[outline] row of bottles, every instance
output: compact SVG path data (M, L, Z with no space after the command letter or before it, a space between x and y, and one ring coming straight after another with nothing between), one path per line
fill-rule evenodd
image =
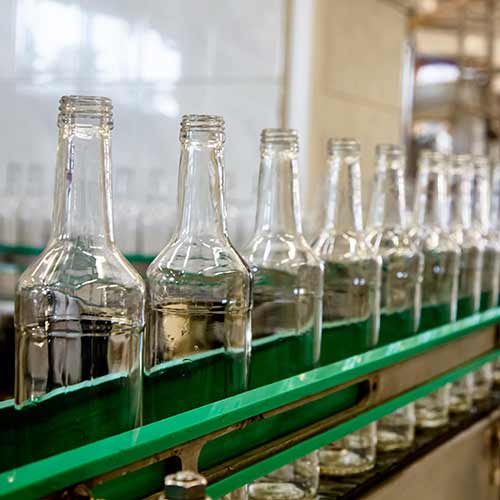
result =
M152 256L158 254L173 233L174 225L167 222L172 219L174 194L170 187L172 182L159 183L158 179L164 177L164 172L160 169L150 168L144 178L138 178L137 171L127 166L118 166L113 179L113 192L115 211L114 220L116 227L116 243L122 252L128 255L137 255ZM50 222L52 175L44 165L37 163L23 164L19 162L9 162L0 168L0 190L3 202L0 208L0 245L8 247L28 247L36 249L42 248L46 245L50 235ZM165 214L169 218L165 222Z
M351 139L331 139L328 144L329 191L325 226L311 248L302 232L297 168L298 132L281 128L262 131L257 215L254 235L241 256L228 238L224 192L224 121L220 116L186 115L181 122L177 222L172 238L147 270L146 284L121 254L114 241L111 201L111 159L112 103L106 98L75 96L61 98L58 118L59 138L52 232L46 251L21 275L16 291L16 404L19 411L28 410L31 402L55 405L82 390L93 414L103 413L107 394L123 410L113 426L93 428L92 420L85 421L87 441L185 411L398 340L478 311L484 289L483 307L493 307L498 301L498 238L491 236L491 268L481 275L490 230L488 177L482 160L477 160L473 176L469 175L471 158L457 157L450 162L433 152L422 157L417 189L415 222L406 220L404 181L404 154L397 145L377 146L375 178L367 230L363 226L359 143ZM374 424L324 449L321 465L343 475L372 467ZM388 450L409 446L413 438L415 407L411 404L378 421L378 447ZM417 403L418 418L439 408L445 395L439 393ZM471 397L470 383L458 381L451 389L451 398ZM487 376L482 372L475 375L474 388Z

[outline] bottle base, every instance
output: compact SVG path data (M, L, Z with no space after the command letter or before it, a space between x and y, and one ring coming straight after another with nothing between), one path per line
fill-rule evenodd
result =
M417 427L425 429L432 429L444 426L449 423L449 419L447 415L446 416L440 415L436 415L435 417L431 417L419 418L418 415L416 421Z
M350 450L343 449L345 450L320 450L320 468L321 474L329 476L349 476L361 474L374 468L375 464L375 456L368 457Z
M302 489L291 483L258 482L250 485L248 499L253 500L313 500L316 495L309 495Z
M404 450L410 448L413 443L413 439L409 439L408 437L394 432L382 430L381 432L379 429L378 436L377 450L384 452Z

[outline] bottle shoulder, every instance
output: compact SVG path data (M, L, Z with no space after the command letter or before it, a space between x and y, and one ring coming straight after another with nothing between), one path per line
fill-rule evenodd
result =
M345 263L361 261L372 261L377 262L381 259L376 253L375 249L369 242L366 233L362 232L349 231L338 233L334 231L322 232L313 246L315 253L320 259L326 263L345 262Z
M320 260L302 235L297 235L293 237L273 236L257 236L252 239L242 253L245 259L252 270L263 268L290 271L297 270L305 266L312 268L321 268L321 264Z
M30 288L37 285L48 287L52 286L67 289L76 289L88 286L105 288L118 286L130 290L136 290L140 295L145 293L145 284L138 272L133 267L123 256L115 245L90 245L81 241L55 240L50 242L43 252L28 267L21 276L17 287L18 291L26 287Z
M368 241L371 247L380 255L385 258L387 256L397 256L410 258L414 256L421 257L422 253L419 248L419 246L406 230L401 228L385 227L370 230L368 233Z
M184 273L208 276L215 276L228 273L239 273L243 275L250 275L250 269L236 249L230 244L229 240L216 240L212 239L204 241L173 238L150 265L147 271L148 280L159 278L163 275Z

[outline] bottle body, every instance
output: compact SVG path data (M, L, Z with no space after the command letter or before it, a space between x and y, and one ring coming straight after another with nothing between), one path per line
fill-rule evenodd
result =
M272 500L276 498L285 498L289 500L299 499L304 500L311 500L316 498L319 485L319 452L315 451L287 465L282 467L250 484L248 488L248 498L252 500Z
M250 388L258 387L312 369L318 365L319 360L321 337L322 281L322 268L305 241L301 238L295 241L288 240L285 244L286 251L282 253L276 251L273 256L281 262L272 268L270 263L259 265L256 245L253 245L253 252L246 257L254 276L252 322L252 361L250 367ZM293 259L288 258L290 248L293 248Z
M326 446L320 450L320 467L322 475L333 476L347 476L359 474L371 470L375 466L377 443L377 423L373 422L362 428Z
M227 237L223 191L224 187L223 160L224 125L222 117L198 115L185 115L181 125L181 157L179 169L178 210L177 229L171 240L149 267L147 273L147 326L145 348L145 417L148 421L162 418L233 395L247 388L251 328L251 275L248 268Z
M46 249L22 275L17 285L15 318L16 336L16 406L36 418L37 406L51 413L55 427L67 428L65 413L75 405L79 408L78 415L71 416L72 424L84 430L78 433L66 432L64 439L59 440L56 432L52 447L53 452L75 447L141 425L142 397L141 362L144 321L144 285L140 277L119 252L114 242L111 217L110 162L111 103L108 99L73 96L62 98L59 117L59 138L52 236ZM32 454L39 457L38 440L29 438Z

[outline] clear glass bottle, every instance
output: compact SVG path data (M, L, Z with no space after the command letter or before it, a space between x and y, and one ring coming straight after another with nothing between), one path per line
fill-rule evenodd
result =
M145 419L158 419L230 396L245 390L247 383L251 333L252 278L250 270L230 242L227 235L223 171L224 119L218 116L200 115L185 115L182 119L180 134L181 149L179 171L177 228L171 240L149 267L147 273L147 324L145 348Z
M476 233L482 238L484 250L481 277L480 312L496 306L498 296L500 265L499 241L497 241L493 232L490 233L490 171L488 158L480 156L473 157L474 171L472 193L472 226ZM493 378L493 363L485 363L481 368L474 372L473 399L479 400L488 396L491 390Z
M195 472L184 470L166 476L164 483L164 490L159 500L211 500L206 495L207 480L203 476Z
M409 236L406 218L404 172L405 165L403 152L399 146L386 144L376 146L376 170L369 217L369 228L370 240L383 259L381 294L381 314L379 344L383 345L412 335L418 330L421 302L421 284L423 268L423 256ZM378 421L378 449L384 451L406 448L412 444L414 437L415 415L414 403L411 403Z
M482 240L472 229L472 161L470 155L453 155L448 165L449 197L449 217L450 235L461 248L457 310L457 320L478 312L480 304L481 275L483 252L483 245ZM472 374L468 374L462 378L453 382L450 397L450 411L455 413L467 411L471 408L472 400L473 379Z
M490 233L497 242L500 242L500 162L498 162L493 165L491 180L491 192L490 215ZM496 385L500 384L500 357L494 363L493 376L494 382ZM499 295L497 299L497 304L500 304L500 289L499 291ZM500 279L500 270L499 272L499 281Z
M315 368L319 360L321 337L322 279L322 266L302 234L297 165L298 135L295 130L281 129L263 129L261 136L261 156L256 223L254 233L243 254L251 268L254 277L252 323L252 359L250 367L250 389Z
M315 252L322 261L324 266L323 330L321 356L322 364L327 364L365 351L375 346L378 340L382 258L377 256L367 241L367 236L363 229L361 188L360 145L355 139L330 139L327 148L329 177L325 223L314 246ZM376 424L374 423L323 448L320 452L321 473L331 475L347 475L361 473L374 467L376 452Z
M319 465L319 452L315 451L255 481L248 486L248 498L251 500L274 500L278 499L295 500L311 500L316 499L319 485L319 478L320 474Z
M82 414L80 424L86 432L80 431L84 443L131 428L140 423L141 411L141 353L144 322L144 285L141 278L123 257L115 245L113 234L110 179L111 171L110 141L113 123L111 100L103 97L67 96L61 98L58 117L59 135L52 232L47 248L22 275L17 287L15 319L16 335L16 406L21 409L32 407L27 403L50 404L53 410L59 397L62 405L71 404L71 397L84 398L89 406ZM94 429L91 422L110 407L112 411L104 412L105 417ZM68 433L68 447L76 445L73 434Z
M437 152L425 151L421 156L419 163L414 210L418 244L424 255L424 268L422 288L422 305L420 331L424 331L456 320L460 255L460 249L456 241L450 237L448 229L448 187L444 156ZM436 391L416 401L416 413L417 425L421 427L437 427L448 423L450 390L452 385L447 384Z

